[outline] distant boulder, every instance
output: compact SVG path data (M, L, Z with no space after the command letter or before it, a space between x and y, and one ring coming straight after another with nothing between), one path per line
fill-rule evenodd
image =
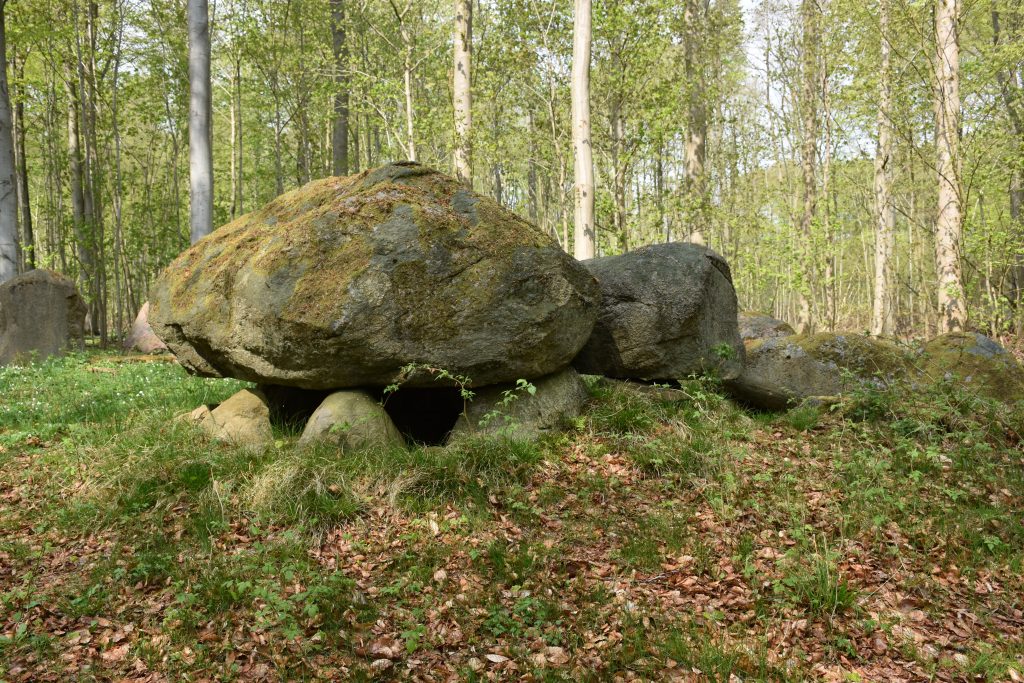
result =
M1024 369L1008 351L991 338L976 332L957 332L939 336L924 345L919 365L923 374L931 381L955 381L965 388L987 397L1010 402L1024 399Z
M787 323L766 314L755 312L739 312L738 323L740 337L745 342L762 339L791 336L797 332Z
M44 270L31 270L0 285L0 366L33 358L42 359L63 353L68 350L84 350L84 328L87 309L72 280L52 271Z
M123 343L123 349L136 351L146 354L165 353L168 349L166 345L154 332L148 320L150 305L147 301L139 311L130 330Z
M196 374L313 389L385 386L402 378L406 386L436 386L435 373L425 370L402 373L410 363L468 377L475 387L543 376L567 366L589 337L597 314L598 286L587 270L562 250L550 235L452 178L417 164L403 161L349 177L325 178L279 197L266 206L221 227L179 256L159 277L152 290L150 320L155 331L186 369Z
M784 409L809 398L835 397L849 390L858 383L870 383L877 386L885 386L907 377L912 367L909 355L891 342L856 334L819 333L812 335L797 335L756 340L748 344L745 368L740 376L726 383L726 388L739 400L754 406L772 410Z
M737 301L729 266L721 256L705 247L688 243L668 243L643 247L621 255L592 259L582 263L599 281L602 297L598 320L589 339L572 364L582 373L618 378L653 380L673 380L696 374L710 373L724 379L737 378L743 366L744 349L737 327Z

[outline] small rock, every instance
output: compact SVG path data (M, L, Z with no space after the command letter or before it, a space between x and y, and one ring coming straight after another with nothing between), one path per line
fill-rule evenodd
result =
M257 390L246 389L235 394L212 410L204 405L177 419L194 422L215 439L233 444L261 448L274 443L268 407L262 393Z
M382 406L367 393L359 390L346 390L332 393L324 400L309 419L299 441L300 445L318 442L334 443L347 451L374 446L404 445L404 439Z
M1012 402L1024 398L1024 369L1007 350L990 338L975 332L961 332L942 335L930 341L924 346L920 363L923 375L931 381L955 381L965 389L994 399Z
M908 376L911 370L910 360L902 350L891 342L856 334L819 333L812 335L798 335L753 341L746 347L746 365L739 377L726 382L726 388L739 400L761 408L772 410L786 409L809 399L815 402L834 402L838 396L855 387L870 383L876 386L883 386Z
M766 314L754 312L740 312L738 318L738 324L740 337L745 342L754 340L790 336L796 334L795 330L787 323Z
M479 390L459 418L449 439L450 444L475 435L498 435L519 440L530 440L556 429L579 414L587 398L586 388L577 372L570 367L559 372L520 386L510 384L487 387ZM533 394L529 389L532 385Z

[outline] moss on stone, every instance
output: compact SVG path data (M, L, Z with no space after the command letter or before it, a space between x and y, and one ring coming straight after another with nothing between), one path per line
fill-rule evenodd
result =
M1002 401L1011 402L1024 399L1024 370L1011 354L994 341L978 333L970 332L957 332L939 336L924 345L919 363L922 373L932 381L956 381L984 396Z
M853 334L818 333L810 335L799 335L788 337L809 355L822 362L829 362L862 378L879 377L890 379L902 376L910 370L911 360L908 354L891 341Z
M181 255L164 271L153 290L154 321L197 354L192 366L210 375L215 367L238 376L298 383L289 372L307 362L297 357L291 339L307 339L313 349L309 363L353 363L362 345L371 345L378 359L364 369L366 376L378 376L376 367L410 355L406 348L432 348L402 362L429 362L435 353L445 358L465 352L467 356L487 359L472 369L486 376L500 351L480 340L525 315L536 321L591 314L581 307L597 287L582 268L560 250L555 239L488 198L476 194L448 176L415 164L399 163L347 177L318 180L284 194L262 208L228 223ZM523 358L544 357L536 339L517 350ZM573 290L564 307L549 305L563 290L563 281ZM458 339L449 352L435 351L439 344ZM559 293L538 296L538 288Z

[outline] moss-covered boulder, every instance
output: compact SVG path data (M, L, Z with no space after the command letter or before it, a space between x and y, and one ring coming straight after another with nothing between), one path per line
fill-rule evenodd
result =
M741 338L745 343L751 341L762 339L791 336L796 334L796 330L786 322L763 313L755 312L740 312L738 318L739 333Z
M600 313L592 335L573 364L579 372L623 379L674 380L697 374L713 374L724 379L735 378L742 368L744 348L737 329L737 301L728 264L720 255L700 245L685 243L669 243L643 247L621 255L593 259L582 262L600 282L602 297Z
M820 333L756 340L747 345L746 367L737 379L727 382L726 386L734 396L746 403L771 410L783 409L809 398L832 397L847 391L857 383L867 382L880 386L907 378L912 366L910 356L892 342L854 334Z
M984 335L974 332L957 332L939 336L925 344L918 364L923 375L930 381L956 381L968 389L986 397L1009 402L1024 400L1024 370L1012 355L998 343Z
M180 255L159 277L152 292L151 324L185 368L197 374L316 389L389 385L409 363L427 365L470 378L475 386L543 376L566 366L586 341L594 324L599 291L593 277L545 232L445 175L414 163L396 163L353 176L322 179L279 197L265 207L225 225ZM403 375L403 381L411 386L436 384L433 374L427 371Z

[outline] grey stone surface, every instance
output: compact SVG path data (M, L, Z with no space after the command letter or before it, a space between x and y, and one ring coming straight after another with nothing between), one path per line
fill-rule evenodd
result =
M45 270L31 270L0 285L0 365L28 360L34 357L41 360L73 349L84 350L84 325L87 309L73 282L60 274Z
M1024 399L1024 369L1009 352L993 339L976 332L957 332L938 336L924 345L918 364L924 376L931 381L953 381L967 391L1006 402L1012 402Z
M331 393L318 407L308 421L299 441L302 445L321 442L336 444L346 450L377 446L404 446L404 440L385 410L374 398L364 391L348 390Z
M669 243L640 248L625 254L589 260L582 263L598 279L603 297L594 332L572 364L581 372L619 378L654 380L675 380L692 375L710 373L727 380L738 376L743 366L744 348L737 328L737 301L728 265L721 256L702 246L686 243Z
M265 398L260 391L247 389L238 392L212 410L206 406L201 406L184 418L196 423L214 439L241 446L260 448L273 444L273 437L268 406Z
M739 333L741 338L744 342L752 340L791 336L797 332L787 323L766 314L755 312L740 312L738 319Z
M514 383L481 388L467 406L466 411L459 419L449 439L449 444L477 435L500 435L519 440L531 440L557 429L569 420L579 415L587 398L586 387L577 372L572 367L531 382L536 391L532 395L525 389L517 389ZM511 391L512 398L506 401L506 391Z
M472 193L451 178L416 164L398 163L346 178L326 178L277 198L267 206L218 229L177 258L159 277L152 291L151 324L185 368L195 373L313 389L383 386L396 381L407 364L425 364L470 378L477 387L547 374L568 365L589 336L597 314L598 286L586 269L562 251L552 237L485 197ZM419 372L403 378L406 386L436 386L432 374Z
M726 387L734 396L749 404L771 410L784 409L808 399L834 397L847 391L858 382L870 382L881 385L909 377L910 361L906 354L892 343L861 335L821 333L813 335L798 335L754 341L747 347L746 366L739 377L726 383Z

